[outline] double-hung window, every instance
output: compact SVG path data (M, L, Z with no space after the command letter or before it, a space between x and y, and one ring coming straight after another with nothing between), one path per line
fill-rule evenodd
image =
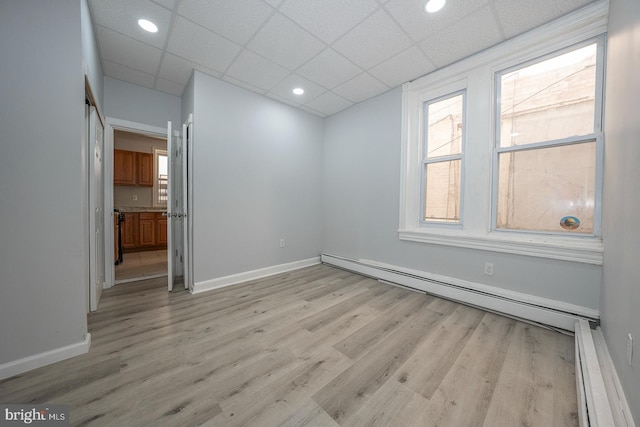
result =
M496 73L496 93L497 105L494 160L494 225L497 230L513 230L562 234L598 235L599 231L599 192L602 157L602 121L603 39L599 39Z
M462 91L429 101L424 103L423 117L425 126L424 135L422 192L423 197L421 221L428 223L461 224L463 150L464 144L464 120L465 92Z
M604 141L602 124L607 6L594 5L403 85L403 115L398 236L400 240L595 264L601 264L603 247L600 231Z

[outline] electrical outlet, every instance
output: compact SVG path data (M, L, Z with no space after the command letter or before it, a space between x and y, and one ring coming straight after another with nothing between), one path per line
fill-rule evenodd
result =
M494 265L493 263L485 262L484 269L484 274L490 276L492 276L494 271Z
M281 249L283 247L285 247L285 241L284 239L280 239L280 245Z
M627 342L627 360L630 366L631 364L632 366L633 348L633 339L631 334L629 332Z
M137 201L138 200L138 196L137 195L133 195L133 197L132 195L133 201Z

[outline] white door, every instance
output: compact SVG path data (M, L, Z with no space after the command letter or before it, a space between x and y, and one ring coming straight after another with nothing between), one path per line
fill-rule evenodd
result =
M189 211L189 203L190 199L189 190L189 184L190 180L189 176L190 158L192 136L192 117L190 114L188 122L184 123L182 129L181 159L182 161L182 215L182 233L183 273L184 289L193 289L191 270L191 237L189 229L191 222Z
M95 107L91 106L89 113L89 133L88 137L89 145L89 210L90 250L89 256L90 284L89 289L90 311L96 311L98 306L105 280L105 261L104 200L104 176L103 163L104 141L104 127Z
M167 255L168 277L168 290L172 292L175 279L175 258L175 237L173 232L174 226L174 219L173 215L175 203L173 202L175 195L174 185L171 184L175 179L175 173L174 169L176 161L174 154L176 150L176 141L173 137L172 132L172 124L169 120L167 127L167 150L168 154L167 159L167 209L166 213L167 219Z
M167 249L168 259L168 289L171 291L176 283L182 281L185 289L192 288L190 237L191 230L188 213L189 207L190 182L189 169L190 136L192 127L191 120L182 126L182 135L172 135L172 126L170 121L168 125L167 148L168 156L168 195L167 209L168 245Z

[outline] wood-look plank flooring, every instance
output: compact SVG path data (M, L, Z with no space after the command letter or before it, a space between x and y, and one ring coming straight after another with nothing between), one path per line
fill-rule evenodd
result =
M92 342L90 353L20 375L0 382L0 403L54 403L71 405L71 425L112 426L394 426L577 426L573 339L565 335L421 293L410 291L328 266L320 265L193 296L184 291L167 293L164 279L152 279L105 290L98 312L88 316Z

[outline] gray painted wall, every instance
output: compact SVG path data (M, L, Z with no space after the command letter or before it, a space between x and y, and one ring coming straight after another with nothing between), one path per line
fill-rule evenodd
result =
M318 256L321 250L321 184L323 123L322 119L211 77L196 71L194 77L194 277L197 282ZM284 238L287 244L283 249L279 247L279 238Z
M94 96L98 104L102 107L104 98L103 92L104 78L98 50L93 28L91 15L88 5L87 0L81 0L81 26L82 54L83 64L88 68L88 76Z
M89 238L83 225L86 212L83 208L86 189L83 185L84 80L82 67L81 26L81 10L79 1L55 2L39 2L37 7L22 0L7 0L0 2L0 97L0 137L2 152L0 159L0 281L2 288L0 304L0 364L83 341L87 332L85 308L86 294L84 242Z
M324 145L323 190L323 251L351 258L372 260L443 275L597 309L599 304L601 270L599 266L483 251L402 241L398 240L401 145L401 87L339 113L326 119ZM483 270L485 261L494 263L494 276L484 276Z
M167 94L161 92L108 77L104 77L104 114L109 117L115 118L158 127L166 128L167 121L171 120L174 127L181 122L181 98Z
M605 250L601 304L602 326L607 345L622 383L636 423L640 423L640 270L637 263L640 258L640 228L638 224L638 213L640 209L640 194L638 190L640 179L640 169L637 164L640 159L640 125L637 102L640 95L640 80L637 73L640 68L640 3L636 0L611 0L609 17L607 77L606 88L604 207L603 216L603 234ZM632 365L628 364L626 354L627 336L630 332L634 339L634 356Z

